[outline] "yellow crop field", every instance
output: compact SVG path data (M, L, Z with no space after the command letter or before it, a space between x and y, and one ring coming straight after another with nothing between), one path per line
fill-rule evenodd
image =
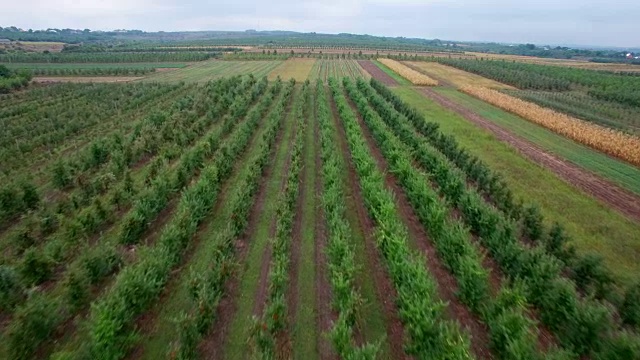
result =
M414 61L409 61L404 63L439 78L443 81L447 81L459 88L465 86L474 85L497 89L515 89L514 87L468 72L449 66L434 62Z
M408 80L415 85L436 86L438 85L438 81L427 76L397 61L391 59L385 58L381 58L377 60L397 73L401 76Z
M619 158L640 167L640 138L583 121L520 99L507 95L495 90L483 87L473 86L467 86L460 89L464 92L522 117L578 142L608 154Z
M297 81L304 82L308 78L311 71L316 61L315 58L306 59L296 58L291 59L287 60L270 72L268 76L268 80L275 80L279 75L283 80L287 80L293 78Z

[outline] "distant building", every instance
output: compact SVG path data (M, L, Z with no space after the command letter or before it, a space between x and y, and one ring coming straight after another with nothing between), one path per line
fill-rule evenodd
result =
M632 53L628 53L626 56L627 59L633 59L633 57L634 57Z
M11 40L7 39L0 39L0 44L12 43L11 42Z

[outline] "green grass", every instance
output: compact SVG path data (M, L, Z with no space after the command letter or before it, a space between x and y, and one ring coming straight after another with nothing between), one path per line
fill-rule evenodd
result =
M372 60L372 62L388 75L398 82L398 84L403 85L412 85L412 83L408 80L398 74L385 65L376 60Z
M159 68L183 68L189 65L186 63L8 63L4 65L11 69L106 69L117 68L136 69Z
M292 330L293 351L295 359L308 359L312 360L318 358L318 341L319 335L317 331L316 321L317 315L316 311L315 284L316 269L315 264L315 234L314 230L316 221L325 221L318 218L317 208L321 205L315 191L317 179L316 172L320 170L315 167L315 155L318 149L314 140L314 129L316 120L314 116L307 114L307 124L303 163L305 183L301 189L303 193L302 213L295 216L302 216L301 231L300 259L298 266L297 289L297 310L292 325ZM313 101L306 109L313 109Z
M486 130L481 129L450 110L444 108L411 88L394 88L395 93L426 116L427 120L439 123L444 133L454 135L459 143L488 164L493 169L502 173L516 196L520 197L526 202L539 204L548 224L554 220L562 224L567 230L579 252L590 252L600 254L617 279L627 284L637 280L637 275L640 271L640 225L632 221L586 194L566 183L550 171L524 158L513 148L497 139Z
M228 77L238 75L247 75L252 74L259 78L267 75L274 69L282 63L282 61L229 61L211 60L196 63L185 68L174 71L156 73L144 79L143 81L165 82L176 82L180 81L191 82L204 82L217 79L223 77Z
M451 89L437 88L436 91L504 128L538 145L547 151L557 155L583 168L599 175L636 194L640 194L640 169L629 164L611 157L575 142L533 123L498 108L492 105L468 95Z
M286 117L281 141L277 149L271 171L271 176L266 181L266 192L261 215L249 240L249 250L247 256L238 275L241 279L236 306L237 310L228 328L224 353L226 359L243 359L247 357L247 342L249 338L255 298L260 282L262 261L263 255L269 245L270 233L273 224L281 188L283 176L285 176L285 163L292 147L291 135L293 131L294 114L292 110ZM295 96L295 102L300 101L299 91L296 87Z

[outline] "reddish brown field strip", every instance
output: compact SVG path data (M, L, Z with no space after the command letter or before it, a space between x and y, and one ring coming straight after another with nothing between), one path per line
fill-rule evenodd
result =
M366 71L375 79L383 83L388 86L394 86L399 84L394 79L382 70L376 65L372 61L364 60L358 60L358 64Z

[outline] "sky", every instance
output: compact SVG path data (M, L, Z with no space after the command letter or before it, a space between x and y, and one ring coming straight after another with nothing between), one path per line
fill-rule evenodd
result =
M0 26L16 26L26 29L71 28L99 30L136 29L147 31L229 30L284 30L326 33L349 33L469 41L489 41L509 43L533 43L541 45L584 45L630 47L640 47L640 0L611 0L607 1L587 0L421 0L271 0L267 1L251 0L50 0L1 0Z

